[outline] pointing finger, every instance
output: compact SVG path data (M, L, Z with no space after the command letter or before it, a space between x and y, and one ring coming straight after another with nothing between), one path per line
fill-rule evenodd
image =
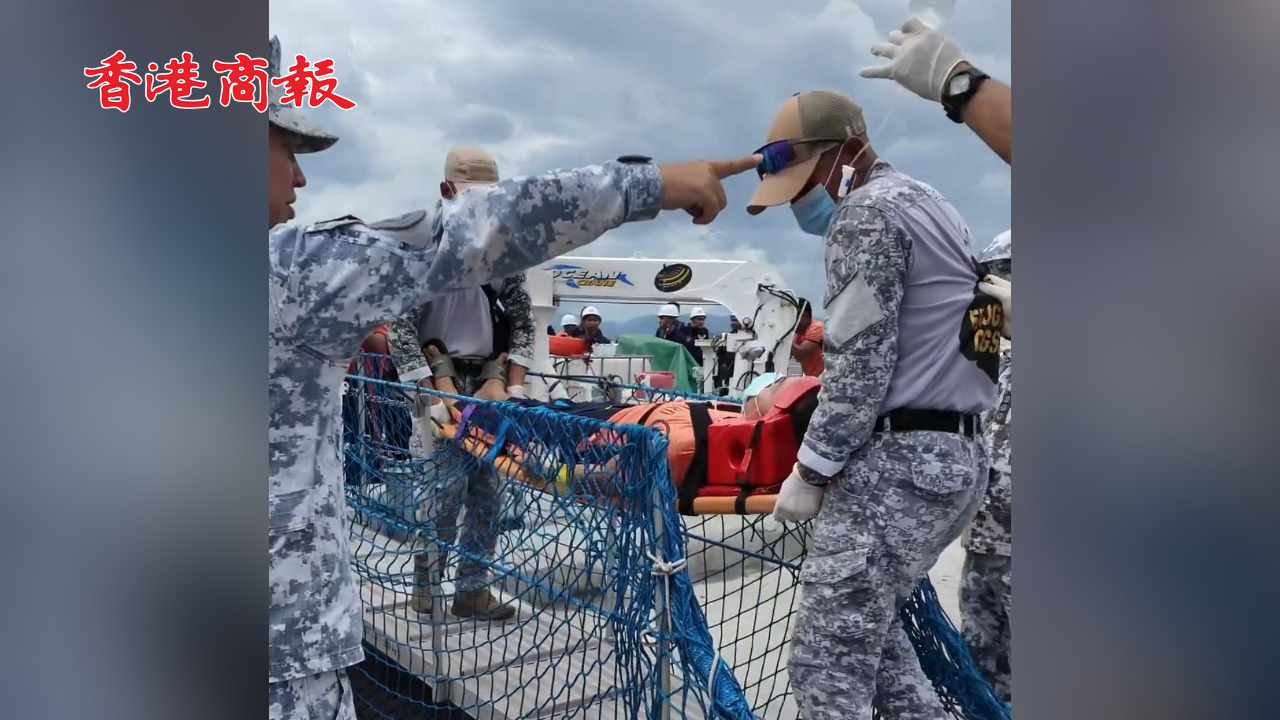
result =
M718 205L717 212L723 209L727 204L727 197L726 192L722 183L716 182L712 188L712 192L714 193L714 198Z
M721 179L736 175L755 168L764 160L763 155L759 154L756 154L734 160L729 160L709 161L713 171Z

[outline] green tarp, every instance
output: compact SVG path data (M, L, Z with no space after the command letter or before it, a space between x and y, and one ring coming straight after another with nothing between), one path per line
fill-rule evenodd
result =
M674 376L674 389L689 392L698 392L698 384L694 359L683 345L653 336L633 334L620 336L617 341L618 346L617 355L651 356L650 366L652 370L672 372Z

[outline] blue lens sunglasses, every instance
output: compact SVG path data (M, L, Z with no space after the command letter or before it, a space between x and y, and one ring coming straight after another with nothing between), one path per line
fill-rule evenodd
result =
M826 143L838 144L843 142L845 138L816 138L814 139L790 140L782 140L769 143L756 150L753 154L763 155L763 159L756 169L761 180L767 175L776 174L794 162L797 157L796 148L803 145Z

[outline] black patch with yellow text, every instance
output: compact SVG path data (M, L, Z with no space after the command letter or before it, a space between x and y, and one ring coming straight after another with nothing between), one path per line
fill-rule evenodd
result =
M965 358L975 363L993 382L997 382L999 372L1001 329L1003 322L1003 306L998 299L976 292L974 298L966 310L960 327L960 351Z

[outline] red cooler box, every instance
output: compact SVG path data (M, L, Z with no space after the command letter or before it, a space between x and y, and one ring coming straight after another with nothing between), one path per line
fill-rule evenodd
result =
M657 389L674 389L674 373L666 371L649 371L637 374L636 379L636 384L645 385ZM636 398L645 399L646 395L643 391L635 391Z

